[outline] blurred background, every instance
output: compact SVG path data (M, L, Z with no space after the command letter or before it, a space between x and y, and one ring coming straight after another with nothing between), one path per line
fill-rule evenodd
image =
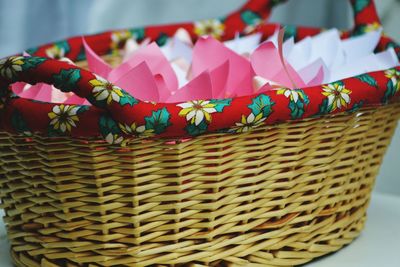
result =
M111 29L118 29L129 28L146 25L218 17L238 8L246 0L218 0L218 6L214 0L61 0L0 0L0 57L18 53L28 48L76 35L95 33ZM350 6L346 0L295 0L276 8L270 20L287 24L293 24L326 27L350 28L352 23ZM384 161L377 183L376 190L381 192L400 195L400 176L396 166L400 164L400 130L398 130ZM400 24L400 0L375 0L377 5L386 33L400 42L400 32L398 28Z

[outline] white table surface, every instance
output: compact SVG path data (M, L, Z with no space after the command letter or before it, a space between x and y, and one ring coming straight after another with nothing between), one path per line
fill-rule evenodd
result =
M348 246L336 253L306 265L308 267L400 267L400 197L393 196L374 193L370 208L369 208L367 224L365 229L361 236ZM8 250L9 248L6 239L4 225L0 218L0 267L12 267Z

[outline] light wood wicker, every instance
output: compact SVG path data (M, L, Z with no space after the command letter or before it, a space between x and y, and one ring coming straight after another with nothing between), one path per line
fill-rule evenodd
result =
M135 139L125 148L111 147L100 140L54 139L38 136L28 138L0 132L0 194L6 214L5 220L12 248L12 256L17 266L37 267L72 266L290 266L302 264L322 255L336 251L359 235L363 227L372 188L382 159L399 119L400 104L365 109L353 114L342 114L260 128L247 134L210 134L183 141Z

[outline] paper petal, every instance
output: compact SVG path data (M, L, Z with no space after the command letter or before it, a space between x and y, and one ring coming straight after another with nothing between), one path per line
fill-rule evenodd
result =
M158 74L154 76L155 81L157 85L159 96L160 99L159 102L166 103L171 96L173 92L172 92L168 89L164 79L160 74Z
M191 100L197 100L212 99L212 86L210 74L207 70L190 82L184 87L175 92L175 94L171 96L168 100L168 102L181 102Z
M359 58L369 55L374 51L377 46L382 35L382 29L378 29L380 30L366 33L362 35L349 38L350 39L343 40L341 44L346 56L346 62L350 62Z
M375 54L371 54L365 57L360 58L335 70L331 72L330 82L332 82L346 78L351 77L365 73L376 71L383 70L399 66L399 62L395 52L393 48L391 48L386 51Z
M124 75L114 82L114 84L122 88L134 97L141 100L150 101L159 101L159 95L157 85L154 77L149 67L146 62L143 62L138 65L134 67L124 74Z
M310 37L307 37L302 40L294 45L291 50L286 57L287 61L294 69L299 70L303 68L309 64L311 58L312 48L312 41Z
M23 92L25 87L27 84L23 82L18 82L11 85L11 87L12 91L16 94L18 95L22 93Z
M173 62L171 62L171 65L174 70L178 80L179 88L180 88L187 84L188 82L187 76L190 68L190 67L183 59L181 60L177 60Z
M271 42L265 42L258 47L256 51L252 54L251 58L251 62L253 67L256 74L266 79L282 85L289 88L294 88L293 83L298 87L303 87L305 84L297 73L290 64L286 63L286 71L284 64L281 60L279 49Z
M341 43L339 31L336 29L332 29L321 33L312 38L312 51L311 56L307 64L309 64L320 58L323 60L327 67L331 67L334 63L339 52Z
M260 43L262 38L262 34L261 33L252 34L252 35L241 37L238 33L233 40L228 41L224 42L224 45L228 48L240 55L254 52Z
M126 42L124 50L123 62L126 62L140 47L137 41L131 38L126 41Z
M278 87L274 87L270 85L272 84L267 83L258 90L257 89L256 93L261 93L270 91L273 90L274 90Z
M135 40L133 38L129 38L125 45L124 52L123 60L122 61L123 63L130 59L141 47L144 47L150 44L151 43L151 39L147 38L143 40L140 44Z
M328 73L328 69L322 59L318 59L312 63L304 68L298 71L299 74L308 87L309 86L319 85L323 83L325 77L325 73Z
M307 83L307 85L308 87L320 85L324 83L324 76L325 74L324 67L321 66L320 68L313 79Z
M131 69L135 67L144 62L146 62L150 69L153 75L160 74L163 78L169 90L172 91L176 90L178 87L178 81L174 71L171 66L169 62L165 57L160 49L157 44L151 43L150 45L140 48L131 58L121 65L113 70L111 72L108 77L111 82L117 81L123 76Z
M47 84L42 83L38 83L38 84L31 86L29 89L25 90L18 95L23 98L33 99L39 101L47 102L51 102L52 88L52 86Z
M295 46L295 42L293 37L290 38L283 43L283 55L286 60L287 60L290 54ZM290 65L290 62L289 63Z
M73 95L69 97L69 98L64 101L64 104L75 105L91 105L87 100L78 96L74 94Z
M268 80L260 76L255 76L253 79L253 87L255 92L257 92L261 90L263 88L267 86L272 89L275 88L280 88L285 87L285 86L278 84L270 80Z
M210 72L212 88L212 94L211 98L215 99L219 99L224 97L224 93L227 87L227 82L228 76L230 72L230 65L229 61L227 61L221 65Z
M189 46L193 46L192 38L187 30L183 28L179 28L174 35L177 39L189 45Z
M86 61L87 59L89 69L93 72L103 77L108 77L108 76L112 70L112 67L107 63L93 51L86 41L85 38L82 38L83 44L85 50L86 56Z
M252 82L253 72L249 60L239 55L227 48L221 43L210 37L200 38L195 45L193 50L193 54L192 77L196 77L205 71L210 71L222 65L227 61L229 61L230 67L227 82L227 87L228 93L232 93L237 90L241 90L241 92L247 92L250 94L252 91Z
M270 79L278 74L283 68L279 55L278 50L272 42L268 42L261 44L251 56L251 60L252 66L254 70L257 75L267 79Z
M278 38L278 48L280 60L287 77L289 80L293 88L297 87L298 88L303 86L304 84L301 78L298 74L286 61L284 57L283 48L283 43L285 31L283 29L279 31Z

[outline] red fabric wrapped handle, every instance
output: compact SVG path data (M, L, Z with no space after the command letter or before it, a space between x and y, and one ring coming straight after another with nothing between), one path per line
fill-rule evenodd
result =
M28 52L34 57L15 56L0 60L0 129L23 134L36 132L51 136L67 135L96 137L101 134L109 143L121 143L124 136L153 135L160 137L183 137L218 131L231 132L240 132L265 124L272 124L293 119L299 119L346 111L357 111L361 106L385 104L398 99L400 92L400 68L361 75L331 84L289 91L285 89L248 96L219 100L198 100L185 103L150 103L136 99L120 88L88 71L62 61L44 58L49 48L58 47L67 48L64 56L74 60L82 60L82 37L74 37L67 40L43 46ZM51 84L62 91L74 93L92 103L91 107L38 102L13 96L9 86L14 82L39 83ZM104 33L87 37L88 42L99 55L110 53L110 49L119 48L113 42L115 34L123 33L136 38L150 38L156 41L164 39L165 35L170 36L180 27L187 29L195 38L195 23L186 23ZM263 18L267 17L273 5L284 1L251 0L240 9L223 20L226 30L221 39L233 37L236 32L243 30L246 23L243 16L255 11ZM379 21L373 1L351 1L355 12L356 29L361 33L368 31L370 26L379 26ZM400 47L388 37L382 37L379 46L379 51L392 47L400 54ZM297 40L320 32L320 29L298 28L295 35ZM277 25L269 24L256 28L267 37L275 31ZM336 99L340 92L346 98ZM351 32L345 32L342 37L348 37ZM340 101L341 105L332 105Z
M354 18L355 28L363 27L365 25L369 25L377 23L380 24L380 19L376 9L374 0L349 0L352 6L354 13ZM228 18L233 17L239 16L246 10L252 10L258 13L264 21L268 18L272 10L276 5L284 3L289 0L250 0L245 3L240 9L240 10L235 12L228 16ZM368 13L368 16L366 16L361 13Z

